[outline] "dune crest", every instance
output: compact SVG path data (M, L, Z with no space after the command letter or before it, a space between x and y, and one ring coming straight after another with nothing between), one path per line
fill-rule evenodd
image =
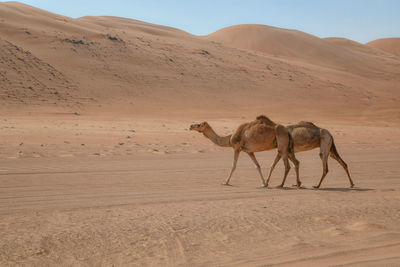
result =
M337 37L335 41L329 38L324 39L296 30L291 30L263 25L245 24L227 27L219 30L207 36L208 39L219 42L228 46L252 51L259 52L273 56L285 58L292 60L300 61L331 68L350 71L356 74L360 74L375 71L378 64L379 68L384 67L384 63L380 60L375 58L371 60L370 55L357 53L354 49L355 46L359 50L363 47L364 52L370 48L352 41L346 43L348 45L343 45L344 42L339 42Z
M400 56L400 38L384 38L382 39L378 39L370 42L366 44L368 46L379 49L397 56Z

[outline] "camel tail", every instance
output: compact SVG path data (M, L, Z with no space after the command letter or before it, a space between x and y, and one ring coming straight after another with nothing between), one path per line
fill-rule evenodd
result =
M294 142L292 137L290 133L288 132L289 141L288 148L288 152L290 153L294 153Z

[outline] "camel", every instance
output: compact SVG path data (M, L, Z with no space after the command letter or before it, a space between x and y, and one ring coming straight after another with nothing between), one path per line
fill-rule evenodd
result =
M261 178L263 188L269 186L265 181L259 164L254 154L256 152L269 150L277 148L278 150L278 155L283 159L285 166L285 173L283 183L278 187L283 187L288 173L290 169L289 158L295 166L297 182L297 187L300 188L301 184L298 171L299 169L299 162L295 157L294 153L291 146L292 142L289 134L287 130L284 126L275 123L265 116L261 115L256 118L256 120L240 125L232 135L220 136L215 132L207 122L203 122L199 124L191 124L190 129L201 133L215 144L222 147L232 147L234 151L234 157L231 171L227 179L223 184L226 185L230 185L229 183L233 173L236 168L238 158L241 151L245 152L250 156L256 167Z
M340 156L337 151L334 141L333 137L328 130L318 127L310 122L302 121L294 125L290 125L286 127L290 134L292 138L293 142L293 149L294 153L311 150L315 148L320 147L320 151L319 155L322 161L323 169L323 173L318 185L312 187L316 188L320 188L321 184L328 172L328 156L330 156L334 159L338 161L339 163L344 169L347 174L350 183L350 187L353 188L354 184L351 178L347 165ZM278 154L275 159L271 167L267 183L268 184L275 166L279 161L282 156Z

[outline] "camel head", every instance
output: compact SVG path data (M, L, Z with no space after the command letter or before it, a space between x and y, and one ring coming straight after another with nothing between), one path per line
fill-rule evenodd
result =
M208 123L207 122L203 122L199 124L193 124L190 126L190 130L194 130L199 132L203 132L208 128L210 127Z

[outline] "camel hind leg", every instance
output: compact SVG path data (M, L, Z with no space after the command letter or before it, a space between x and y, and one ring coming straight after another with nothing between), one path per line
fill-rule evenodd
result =
M234 153L234 157L231 171L229 177L227 179L223 184L224 185L229 185L229 182L232 176L232 175L236 168L237 163L240 151L241 150L235 150Z
M290 170L290 165L288 159L289 159L294 163L296 170L297 187L299 188L301 184L300 180L299 179L299 162L295 157L293 150L293 141L289 133L285 127L281 125L277 125L275 129L276 130L277 142L278 153L282 158L284 162L285 168L285 172L283 180L280 186L278 187L283 187L285 183L288 174ZM279 161L278 157L275 159L278 159Z
M288 154L289 159L292 161L295 166L297 183L296 185L299 189L301 185L301 182L299 178L299 162L295 157L293 152L292 152ZM268 178L266 184L266 186L268 186L271 176L272 173L276 165L282 157L281 153L278 152L278 153L271 167ZM290 169L290 165L286 165L289 163L287 162L286 164L284 159L283 161L284 161L285 170L285 174L284 179L282 183L279 187L283 187L284 184L288 173Z
M267 179L266 186L267 188L273 171L276 165L279 161L281 158L281 157L280 153L277 153L276 157L272 165L271 164L269 175Z
M264 179L260 166L253 152L248 152L248 154L253 161L258 171L262 181L262 187L266 187L267 186Z
M330 156L334 159L338 161L339 163L344 169L348 177L350 183L350 187L353 188L354 186L354 184L351 178L348 168L347 164L345 163L338 153L334 142L332 139L332 146L330 152Z

